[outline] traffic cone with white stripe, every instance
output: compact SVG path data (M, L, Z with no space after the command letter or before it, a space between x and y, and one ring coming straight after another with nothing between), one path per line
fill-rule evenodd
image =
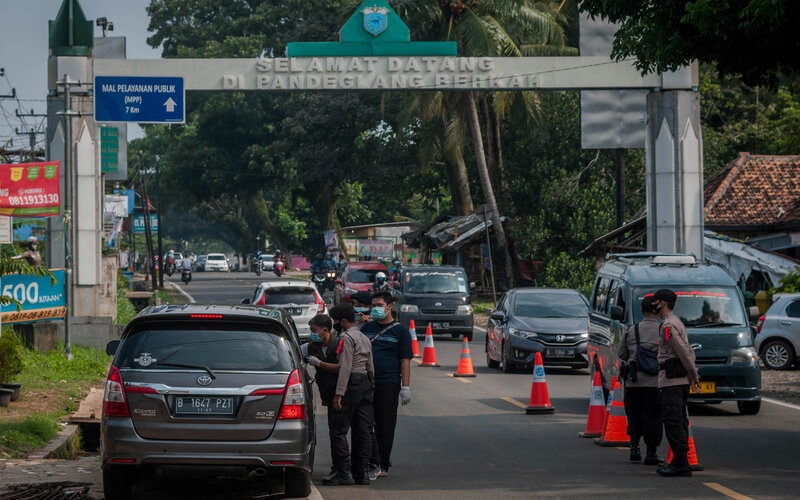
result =
M453 376L456 377L476 377L470 355L468 339L465 335L463 339L461 354L457 370Z
M436 367L440 366L436 360L435 348L433 338L431 325L429 324L426 329L426 333L422 361L420 366L427 366Z
M529 405L526 409L526 414L535 414L554 413L555 410L550 401L545 378L545 372L543 366L542 358L540 352L536 352L533 373L533 378L530 396L530 400Z
M624 392L622 387L617 378L613 378L612 391L613 395L609 412L603 430L601 437L595 439L595 443L602 446L630 446L630 438L627 431L627 417L624 406Z
M585 431L579 433L579 437L599 437L602 435L605 419L605 405L603 399L603 391L601 377L599 371L595 371L591 391L590 401L586 427Z
M410 320L409 327L411 342L413 357L417 358L421 357L418 342L417 335L415 327L415 323L413 319Z
M691 425L688 414L688 409L687 407L686 416L688 427L688 447L687 460L692 471L700 471L704 470L704 466L700 464L697 456ZM668 447L668 453L666 462L667 464L671 463L674 457L671 447Z

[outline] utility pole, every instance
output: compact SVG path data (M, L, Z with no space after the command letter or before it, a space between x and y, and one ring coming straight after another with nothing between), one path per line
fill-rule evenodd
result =
M142 185L143 205L144 221L146 242L148 257L148 261L151 267L152 284L154 293L158 288L158 280L155 272L162 272L163 262L160 262L159 269L156 269L156 262L153 250L153 246L150 222L149 199L147 188L147 176L143 164L143 154L140 150L138 158L138 167L141 178ZM163 260L160 255L159 260Z
M36 135L43 135L45 134L44 130L36 130L35 128L31 127L29 131L20 131L19 129L15 128L17 135L29 135L29 141L30 151L29 158L31 162L35 162L39 159L44 157L44 151L42 150L36 151ZM35 114L32 109L29 114L23 114L19 113L19 110L15 110L16 117L21 119L28 118L46 118L47 114ZM24 119L23 124L24 126Z
M164 254L162 247L162 227L161 216L160 193L159 159L157 155L155 166L156 190L157 230L157 242L159 259L163 259ZM162 261L159 276L159 288L164 289L164 264Z
M65 339L64 354L68 360L72 360L70 329L71 317L74 309L73 298L73 258L72 251L74 239L74 226L72 214L72 208L75 198L73 177L74 169L72 158L73 151L72 144L72 118L82 114L71 109L71 86L84 86L84 82L70 80L69 75L65 74L63 79L56 84L64 89L64 110L56 114L64 117L65 148L64 159L64 168L65 188L63 221L65 226L65 301L66 305L65 322Z

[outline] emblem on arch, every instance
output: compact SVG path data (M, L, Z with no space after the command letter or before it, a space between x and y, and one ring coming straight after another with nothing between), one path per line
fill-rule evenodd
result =
M367 32L376 37L388 29L388 8L375 6L362 9L363 21L363 27Z

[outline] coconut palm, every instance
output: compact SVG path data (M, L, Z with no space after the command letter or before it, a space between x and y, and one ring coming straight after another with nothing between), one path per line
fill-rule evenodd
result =
M527 0L394 0L391 5L407 22L414 38L457 41L459 56L513 57L575 54L576 50L567 48L558 12L563 3L549 2L532 3ZM527 116L536 117L538 101L534 92L507 92L479 93L471 91L443 96L441 92L421 94L415 97L414 108L420 111L419 116L423 123L435 118L440 121L445 138L438 143L450 146L442 149L447 167L457 171L450 175L452 191L469 184L462 180L455 186L451 180L466 177L466 167L463 162L464 141L448 134L470 131L480 184L498 243L505 256L505 272L509 286L513 286L513 264L502 225L489 170L490 164L502 173L502 150L500 140L500 123L513 106L524 106ZM481 126L479 107L483 110L487 125L484 130ZM489 151L484 150L484 133Z

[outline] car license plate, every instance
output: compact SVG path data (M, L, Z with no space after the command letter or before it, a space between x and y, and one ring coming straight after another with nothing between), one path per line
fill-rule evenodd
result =
M563 348L547 348L545 352L546 357L551 358L571 358L575 356L575 349Z
M301 315L302 313L302 309L300 308L286 308L287 312L291 315Z
M181 396L176 398L175 414L180 415L232 415L234 411L233 408L233 397L205 396Z
M448 322L434 322L430 323L431 327L437 329L445 329L450 327L450 323Z
M699 382L700 387L699 390L690 390L691 393L699 394L714 393L716 392L715 382Z

